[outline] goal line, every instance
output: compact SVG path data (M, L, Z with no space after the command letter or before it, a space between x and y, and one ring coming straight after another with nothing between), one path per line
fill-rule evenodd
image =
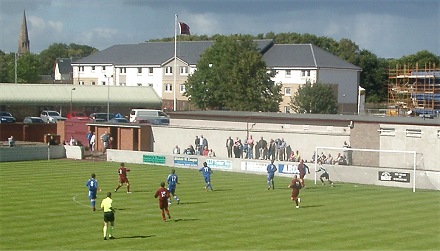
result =
M377 180L378 169L388 169L407 170L412 169L413 174L411 180L408 173L408 180L412 181L412 189L414 193L416 189L417 151L388 150L368 149L340 147L335 147L317 146L315 152L313 161L315 168L315 185L317 182L318 159L325 165L342 166L360 167L371 170L368 174L371 181L375 177ZM359 174L354 174L353 180L360 180ZM384 171L385 175L389 175L391 172ZM343 171L348 173L348 169ZM372 176L375 172L376 176L373 176Z

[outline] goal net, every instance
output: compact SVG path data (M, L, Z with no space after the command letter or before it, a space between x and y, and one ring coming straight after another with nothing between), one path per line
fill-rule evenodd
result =
M314 180L317 185L321 174L316 172L319 168L318 162L321 162L327 170L332 181L346 182L350 183L379 185L411 188L415 193L416 185L417 170L423 168L423 156L419 155L414 151L385 150L330 147L318 146L316 149L313 160L315 173Z

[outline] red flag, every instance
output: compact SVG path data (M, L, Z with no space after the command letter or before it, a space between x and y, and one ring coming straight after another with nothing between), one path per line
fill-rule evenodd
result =
M181 36L183 34L190 35L190 28L186 23L180 22L179 21L180 31Z

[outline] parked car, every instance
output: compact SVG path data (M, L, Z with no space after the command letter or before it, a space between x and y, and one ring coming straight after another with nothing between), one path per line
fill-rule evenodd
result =
M94 121L92 122L104 122L108 121L108 116L110 120L116 116L112 113L108 114L109 113L93 113L88 117Z
M63 117L56 111L47 111L45 110L41 112L40 117L45 123L56 123L59 121L64 121L68 118Z
M148 123L158 125L169 125L170 121L170 119L168 115L164 112L159 110L141 109L132 109L130 113L130 122L144 123Z
M23 123L26 124L35 124L46 123L39 117L32 117L28 116L23 119Z
M111 123L130 123L128 119L123 117L115 117L111 119L108 121Z
M0 111L0 123L14 123L16 122L16 118L12 116L12 114L8 112L4 111Z
M66 117L69 119L87 120L91 119L83 112L78 112L74 111L70 113L68 113Z

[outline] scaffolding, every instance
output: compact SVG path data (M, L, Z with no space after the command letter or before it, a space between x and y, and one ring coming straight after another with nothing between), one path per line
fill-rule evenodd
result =
M417 63L415 68L410 68L405 65L401 68L398 64L395 69L389 69L388 86L388 105L387 116L440 116L440 68L436 68L435 64L431 65L427 65L423 68L419 68Z

